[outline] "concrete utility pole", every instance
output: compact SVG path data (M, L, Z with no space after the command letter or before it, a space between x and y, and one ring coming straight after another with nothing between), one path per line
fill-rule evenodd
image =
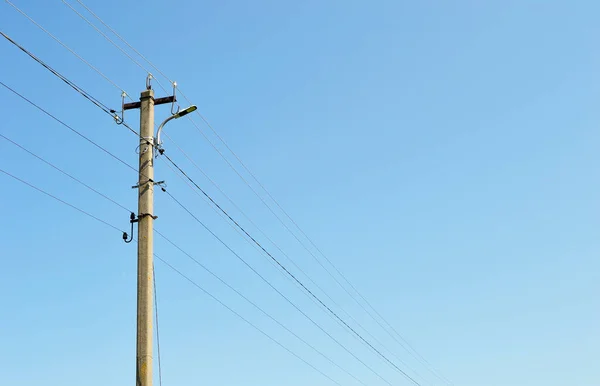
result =
M153 348L153 288L154 284L153 247L153 221L158 217L154 215L154 185L162 183L154 181L154 148L160 149L160 134L165 124L170 121L184 116L196 110L196 106L193 105L183 110L179 110L170 116L158 127L158 142L154 138L154 106L169 103L173 104L177 101L175 95L156 99L150 85L151 75L146 80L147 89L141 93L140 102L123 104L123 110L140 108L139 168L138 187L138 213L137 218L132 214L131 223L138 222L138 259L137 282L137 328L136 351L136 386L152 386L153 380L153 374L152 370L153 360L152 352ZM123 236L126 243L127 234Z
M137 386L152 386L152 365L153 335L152 331L153 317L153 227L154 215L153 211L154 195L154 91L149 89L141 93L140 120L139 170L138 189L138 262L137 285L137 315L136 382Z

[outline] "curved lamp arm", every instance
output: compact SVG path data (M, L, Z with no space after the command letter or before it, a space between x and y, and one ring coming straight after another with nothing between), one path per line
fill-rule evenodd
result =
M158 128L157 133L155 140L155 145L160 147L162 143L161 138L161 133L163 129L164 126L171 120L180 118L196 110L197 106L193 105L189 107L176 113L176 114L172 115L162 122Z

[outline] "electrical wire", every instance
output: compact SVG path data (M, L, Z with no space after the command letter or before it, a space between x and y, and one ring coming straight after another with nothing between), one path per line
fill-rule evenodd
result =
M335 362L328 356L323 353L282 323L276 319L270 314L236 289L190 254L184 250L182 248L156 229L154 229L154 232L190 259L196 264L243 299L268 318L284 329L330 363L348 375L361 384L366 386L366 384L340 365Z
M289 215L240 158L229 146L213 127L207 119L196 109L196 113L201 119L211 130L248 173L267 194L267 195L300 232L326 261L333 267L336 272L379 318L384 321L400 339L395 336L361 303L357 299L315 255L285 223L266 202L262 197L231 163L212 141L208 137L192 118L188 116L193 125L211 146L221 157L227 164L250 189L276 218L277 218L282 225L300 244L313 258L356 303L389 335L412 356L423 363L428 370L436 377L449 385L454 384L444 376L436 369L384 318L322 251L302 229L293 218ZM190 99L179 89L179 94L185 99L187 103L191 103Z
M166 133L162 133L166 138L173 143L178 150L192 163L196 169L200 171L205 178L210 182L246 220L258 230L260 234L264 237L299 271L318 289L337 307L352 319L355 319L350 315L316 282L271 238L233 201L220 187L185 151ZM195 192L197 190L192 187Z
M114 86L114 87L127 94L125 91L112 80L109 78L97 68L73 50L54 35L47 30L41 25L37 22L25 12L19 8L14 4L8 0L4 1L25 17L54 40L61 45L98 74Z
M120 40L125 44L139 56L155 70L172 84L175 82L171 80L161 70L152 63L141 53L130 44L119 34L111 27L106 23L94 12L81 1L79 0L75 0L103 25L115 35Z
M61 169L50 162L27 149L4 135L0 133L0 137L11 143L34 157L50 166L56 170L72 179L78 183L119 207L130 213L133 213L129 209L114 200L103 193L94 188L77 178ZM161 361L160 340L159 329L158 306L156 291L156 277L153 270L154 303L155 307L156 333L157 345L157 352L159 380L159 385L162 385L162 372Z
M29 56L76 91L81 95L114 119L116 123L122 125L137 136L140 135L133 129L116 114L116 110L110 108L104 104L70 80L54 69L14 40L0 30L0 34L7 40Z
M316 295L303 283L269 252L252 236L216 202L190 177L175 163L172 160L166 153L161 154L193 184L218 208L255 243L283 270L295 281L323 307L338 320L356 336L367 345L386 362L405 377L416 385L421 386L420 383L399 367L379 350L375 347L345 321Z
M0 137L7 141L41 161L68 177L90 190L116 205L129 213L131 212L129 209L87 184L48 161L29 150L24 147L13 140L0 133Z
M288 303L304 316L308 320L325 334L355 359L379 378L389 385L392 386L390 382L359 358L350 350L340 342L315 321L286 296L262 275L234 250L217 235L184 205L168 191L164 187L162 190L208 232L220 243L248 268L272 289Z
M61 1L66 5L76 14L97 32L102 36L110 43L120 51L147 74L152 75L150 71L142 65L130 55L121 47L117 44L104 33L89 20L74 8L71 4L64 0ZM161 88L165 93L169 93L160 82L159 80L153 77Z
M80 13L70 4L64 0L61 1L66 5L83 20L97 32L103 36L109 42L116 47L125 55L147 74L151 74L150 71L143 66L124 50L115 43L105 34L86 18Z
M337 385L342 386L340 383L334 380L305 359L301 357L276 339L271 336L220 300L202 287L190 278L184 274L158 255L154 254L155 257L185 279L190 282L208 296L214 300L269 339L301 361ZM119 228L66 201L65 201L30 183L0 168L0 172L55 200L91 218L119 232L123 232Z
M243 167L267 194L270 198L304 236L347 283L390 328L410 347L414 354L407 349L411 355L415 354L431 368L431 364L420 354L390 325L356 289L314 243L275 199L211 125L205 117L197 111L203 121L234 156ZM195 125L214 148L236 173L251 189L263 203L279 220L282 224L345 291L388 333L390 332L359 302L353 296L304 244L287 226L264 200L233 166L214 144L210 141L194 122ZM113 115L115 111L108 108L83 90L76 87L65 78L46 65L3 33L2 35L64 81L118 121L118 117ZM120 89L118 86L88 62L51 34L13 4L5 0L12 6L45 32L116 87ZM151 73L128 54L119 46L82 15L73 8L70 4L63 0L64 3L112 44L147 73ZM173 83L169 78L123 38L113 29L105 23L82 2L77 0L79 3L120 39L124 42L162 75ZM126 124L122 122L131 132L138 134ZM322 291L331 301L335 302L326 292ZM311 278L307 276L311 282L320 288ZM181 95L189 102L188 98L180 91ZM169 92L157 81L164 91ZM361 326L366 333L372 336L368 331ZM342 309L350 318L355 319ZM446 382L450 383L447 379L441 378ZM393 338L404 347L394 336Z
M320 304L316 300L303 290L301 286L296 283L292 278L283 271L254 243L237 227L218 209L203 195L184 177L169 163L165 161L165 165L178 177L187 185L191 188L194 193L196 194L208 204L210 208L214 210L218 215L224 219L227 224L231 226L233 230L237 232L242 238L258 251L260 255L265 257L268 262L273 265L277 272L299 288L304 295L318 307L321 308ZM326 314L343 327L341 323L330 314L326 312ZM181 203L178 204L183 207Z
M332 360L305 340L300 337L288 328L242 294L206 267L161 233L155 230L156 233L191 259L206 271L240 296L272 320L327 360L334 365L365 386L367 385ZM14 141L0 133L0 137L11 143L17 147L50 166L90 190L119 207L130 213L130 210L104 194L79 179L68 173ZM160 345L159 322L157 293L156 278L155 272L153 270L154 294L156 329L159 382L162 386L162 377L161 356Z
M188 281L208 296L256 330L264 336L310 367L325 377L332 382L340 386L342 386L341 384L333 379L322 371L317 368L312 364L292 351L277 340L268 334L239 313L228 306L218 298L207 291L194 281L156 254L153 255L155 257L170 268L179 275Z
M153 270L153 281L154 301L155 321L156 329L157 351L158 377L159 375L159 386L162 386L162 377L161 354L160 344L159 323L159 316L157 295L156 276L155 272L154 261L152 266Z
M75 177L59 168L53 164L32 152L16 142L1 134L0 136L14 145L45 163L87 188L120 207L128 212L131 212L127 208ZM157 344L158 356L159 378L162 385L162 374L160 358L160 344L158 328L158 309L156 291L156 285L154 285L155 297L155 315L157 327ZM28 102L52 117L57 120L56 118L47 112L6 85L2 83L2 85ZM338 365L329 358L317 350L317 352L323 356L335 365L363 384L364 383ZM305 344L314 349L314 347L294 333L286 327L282 325L287 330L295 336L302 340ZM67 203L53 196L52 197L66 204ZM16 177L4 171L1 171L15 178ZM27 184L26 182L19 179L19 181ZM100 221L103 221L93 216L92 217ZM153 280L156 281L155 276L153 276ZM242 297L241 293L235 291ZM93 142L91 142L97 146L100 146ZM89 213L85 212L85 214L90 215ZM280 324L280 323L271 317L275 321ZM33 187L32 185L28 184L29 186ZM167 240L172 243L168 238ZM61 120L60 122L64 124ZM257 306L253 303L254 306Z
M83 96L94 104L106 113L110 115L114 118L114 109L113 111L107 106L92 96L84 90L55 70L35 55L26 49L21 45L4 33L5 32L0 31L0 34L7 40L29 56L52 73Z
M71 131L107 154L111 157L137 173L137 169L109 151L94 141L55 116L18 92L1 81L0 80L0 85L10 91L17 96L42 112Z
M337 273L350 287L367 305L402 341L402 342L386 328L381 323L378 319L343 286L338 281L338 283L350 297L354 299L363 310L387 333L401 346L405 349L414 357L424 363L429 370L440 379L451 385L452 383L434 368L371 304L355 287L347 278L319 248L313 241L279 203L241 159L209 122L197 109L196 112L213 133L219 140L236 159L239 163L267 195L300 232L318 252L334 269ZM80 0L75 0L120 40L138 55L155 70L171 83L175 83L145 56L124 38L93 11ZM222 153L208 138L195 122L190 118L192 122L204 137L234 171L254 192L268 208L270 208L258 194L233 166ZM179 89L179 92L189 104L191 100ZM323 267L329 275L335 278L328 270ZM309 252L311 251L301 243ZM110 42L116 46L114 42Z
M278 244L274 241L250 218L244 212L210 177L169 135L163 132L163 134L202 174L242 215L248 222L252 225L297 269L339 309L363 331L367 335L379 345L398 360L402 364L413 372L418 377L426 383L430 384L426 379L391 350L387 346L371 333L357 320L341 306L317 283L299 266L291 259L287 253L280 248ZM199 195L210 204L210 200L198 192L197 188L194 188L180 173L176 173L179 177L183 179L186 184L191 187L193 191ZM212 205L211 206L215 211L226 219L227 218ZM327 313L331 318L342 326L344 326L336 319L331 314ZM311 296L304 292L311 300L315 301ZM233 225L232 225L236 231L241 232ZM167 166L173 170L171 166L167 162ZM289 276L286 277L296 284ZM364 343L354 335L353 336L364 344ZM251 240L246 240L248 241L252 244ZM239 233L243 236L245 234Z
M119 228L103 220L98 217L75 206L42 189L14 175L0 168L0 172L20 182L41 193L63 204L68 206L85 215L98 221L120 232L123 232Z
M254 193L281 223L312 256L320 264L349 295L354 298L337 279L304 244L276 213L272 209L260 195L237 170L227 159L221 151L215 146L194 121L190 119L194 125L211 145L238 175L251 189ZM197 111L198 114L204 122L233 155L243 167L253 178L279 208L292 222L311 243L313 243L293 219L289 215L274 198L218 133L204 116ZM173 84L175 84L170 78L123 38L120 34L106 23L95 13L80 0L75 0L107 28L124 43L159 73ZM148 74L151 74L147 69L129 55L123 49L68 3L62 0L68 7L118 49ZM336 305L338 304L315 282L267 236L267 237L279 251L314 284L319 289ZM335 269L342 276L341 272L334 266L325 255L323 255L326 259ZM190 103L192 102L180 90L180 94ZM338 305L351 319L356 320ZM373 337L364 327L360 326L366 333ZM157 79L158 83L165 92L167 91ZM257 227L262 234L266 236L262 230ZM247 218L248 218L241 210L239 211ZM360 307L365 307L359 303Z
M207 203L209 207L219 216L237 233L251 246L258 251L260 255L265 257L266 261L271 264L280 275L284 278L300 288L291 278L278 268L278 267L273 261L263 254L261 250L252 241L248 239L242 231L229 221L227 217L213 205L210 202L207 198L203 195L184 177L169 163L163 160L165 166L171 170L173 174L183 181L195 194ZM318 303L303 291L301 292L305 295L318 306ZM162 157L157 159L162 160Z

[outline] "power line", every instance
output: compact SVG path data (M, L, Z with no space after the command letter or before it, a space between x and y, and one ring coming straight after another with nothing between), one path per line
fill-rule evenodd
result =
M70 207L75 210L108 226L120 232L123 232L119 228L75 206L40 188L0 168L0 172L1 172L10 177L51 198L65 205Z
M105 112L111 115L116 121L118 117L114 116L115 111L109 108L105 105L62 75L57 71L53 69L23 47L21 46L5 34L0 32L4 37L23 51L36 61L62 80ZM1 136L5 139L42 161L86 187L124 209L128 211L128 209L86 184L47 161L31 152L26 149L22 146L4 136ZM17 8L11 3L10 4L27 17L36 25L47 33L62 45L95 70L102 75L99 71L52 35L23 12ZM1 84L5 87L55 119L57 119L45 111L4 84ZM160 374L160 351L159 353L159 374L162 384L162 378ZM51 195L50 196L70 206L69 204ZM5 173L14 178L16 177L2 170ZM91 216L99 221L103 221L93 216ZM20 182L27 183L17 178ZM91 215L88 212L82 212L89 215ZM110 80L106 76L105 78L110 82ZM158 319L158 314L156 314L156 318ZM34 188L36 188L29 184L28 185Z
M401 342L382 325L371 313L370 311L355 298L320 261L312 252L287 226L258 193L228 160L225 156L197 125L190 116L188 118L200 133L238 176L253 192L299 243L312 255L315 260L360 307L373 319L401 346L407 350L410 354L418 360L420 359L433 374L441 380L451 385L453 384L438 371L392 326L371 304L321 250L279 203L241 159L233 150L198 109L196 113L206 125L234 157L259 186L317 251L334 269L337 273L368 306L393 330L404 343ZM179 88L179 94L185 99L187 103L192 103L188 97Z
M83 20L100 34L108 41L116 47L125 55L147 74L150 74L150 71L148 70L142 65L138 62L132 57L124 50L113 42L111 39L80 13L70 4L64 0L61 1L66 5Z
M80 0L75 0L93 16L103 25L115 35L120 40L125 44L138 55L153 68L161 75L169 81L172 85L174 82L167 77L164 73L151 62L141 53L125 40L125 39L106 23L95 13Z
M0 133L0 137L11 143L22 150L53 168L68 177L90 190L119 207L130 213L131 211L127 208L99 191L70 174L48 161L29 150L24 147L11 139Z
M207 291L194 281L156 254L153 255L155 257L200 290L205 294L217 302L256 330L301 361L325 377L332 382L340 386L342 386L341 384L333 379L322 371L317 368L312 364L292 351L277 340L271 336L237 312L228 306L215 296Z
M157 351L158 368L159 382L159 386L162 386L162 377L161 354L160 345L159 322L159 317L158 304L157 295L156 276L154 267L154 263L152 266L153 272L152 271L153 277L153 281L154 301L155 321L156 329Z
M398 343L403 347L414 357L424 362L435 375L440 377L437 372L425 358L415 350L381 314L375 310L371 304L363 296L315 244L293 219L283 208L233 150L212 126L204 116L197 111L199 115L204 122L237 160L265 192L268 196L294 225L301 233L336 271L353 290L404 342L402 343L382 325L380 321L343 286L337 279L320 261L300 239L289 228L256 191L233 166L222 153L202 131L190 117L191 121L212 146L236 173L251 189L263 203L278 219L282 224L315 259L317 262L340 286L372 318ZM174 84L167 76L143 55L131 45L81 1L76 1L81 5L122 41L137 54L167 79ZM107 40L147 73L150 74L148 70L141 65L113 41L109 38L87 19L73 8L70 4L63 0L63 2L91 26ZM180 94L190 103L189 99L180 90ZM164 91L168 92L158 80L156 81ZM451 384L445 377L439 378ZM410 346L410 351L405 345ZM327 293L324 294L331 299Z
M354 291L374 311L376 311L368 301L357 290L345 276L316 245L300 227L293 218L289 215L249 168L245 164L202 114L197 109L196 112L213 133L225 146L228 150L257 183L261 188L276 205L310 243L325 259ZM356 299L320 261L310 250L272 209L260 195L227 159L224 155L204 133L195 122L189 117L191 122L237 175L246 183L254 193L281 223L312 256L317 262L337 283L349 296L355 300L364 311L368 314L389 334L388 330L359 302ZM80 0L75 0L101 23L160 74L167 79L170 83L175 84L170 78L134 47ZM73 8L70 4L63 0L65 4L116 47L130 59L148 73L151 73L142 66L119 46L114 41L109 38L87 19ZM418 356L423 361L431 368L432 366L394 329L396 333ZM295 264L293 260L289 259L312 282L318 287L318 285ZM188 103L192 103L180 89L179 92ZM377 311L377 315L389 325L389 323ZM396 337L392 336L401 346L405 346ZM156 81L164 91L168 92L158 80ZM326 292L322 291L330 300L334 301ZM257 227L262 234L263 232ZM279 249L277 245L272 243Z
M76 14L97 32L102 36L115 47L134 63L149 75L152 75L151 72L142 65L111 39L103 32L84 16L79 12L70 4L67 1L63 0L61 1L66 5ZM169 93L162 85L159 80L155 78L155 79L164 92Z
M258 229L260 233L264 236L303 274L336 306L348 317L355 323L372 339L378 344L383 347L402 364L413 372L421 379L425 382L429 383L426 379L404 361L396 354L388 348L377 338L372 334L359 322L333 299L307 274L267 235L232 201L229 197L187 154L183 149L166 134L164 134L188 159L229 201L248 221ZM197 184L195 188L181 173L176 173L193 191L210 204L213 209L226 220L228 219L232 221L231 217L227 216L215 202L210 199L207 199L208 195L199 193ZM254 240L244 237L244 233L235 225L228 221L229 224L247 241L256 248L260 252L264 251L252 241ZM300 285L284 272L280 271L285 277L302 289ZM311 295L304 291L303 292L306 296L316 304L321 305ZM325 313L344 328L345 326L331 314L327 312ZM266 257L277 269L278 267L267 255ZM351 335L360 342L366 344L355 335ZM171 170L175 171L169 163L165 163Z
M79 136L116 160L127 167L137 172L137 169L129 164L100 145L69 125L38 105L33 102L18 92L1 81L0 80L0 85L1 85L14 94L25 101L45 114L71 131Z
M366 384L351 373L332 360L332 359L316 348L308 342L272 316L254 302L244 295L207 267L160 232L156 229L153 231L157 234L203 269L205 271L215 278L259 311L264 315L277 324L314 351L333 365L360 383L366 386Z
M7 40L29 56L76 91L85 98L114 119L116 123L122 125L137 136L140 135L133 129L116 114L116 110L110 108L88 93L76 84L54 69L44 62L42 60L4 33L0 31L0 34Z
M257 183L261 188L291 222L328 263L332 266L337 273L368 306L371 309L385 322L402 341L401 342L381 324L379 320L372 315L367 308L358 301L320 261L306 245L297 237L248 182L227 159L224 155L212 142L193 120L190 116L189 119L201 134L225 161L229 166L254 193L269 210L281 223L284 227L309 253L315 260L358 305L387 333L401 346L407 350L413 357L425 364L426 368L439 379L450 385L454 384L437 370L386 320L356 288L347 278L320 249L302 229L293 218L289 215L240 158L229 146L213 127L207 119L196 109L196 112L204 122ZM179 93L188 103L192 103L180 89Z
M195 262L205 270L239 295L260 311L285 329L299 339L326 359L331 363L364 385L364 382L360 381L353 375L333 361L324 354L315 348L284 325L275 319L273 317L234 288L199 262L173 242L161 233L155 230L155 232ZM77 182L78 183L128 212L132 212L130 210L96 189L70 174L59 168L53 164L0 133L0 137L6 140L36 158ZM160 347L157 295L156 283L154 287L155 297L155 315L156 323L157 345L159 375L159 379L162 385L161 358ZM155 284L156 282L155 274L153 279Z
M77 178L61 169L50 162L27 149L21 145L0 133L0 137L11 143L34 157L50 166L56 170L72 179L81 185L128 212L128 213L132 213L129 209L114 200L103 193L94 188ZM158 308L158 304L156 292L156 277L153 270L154 294L155 311L156 327L157 349L159 376L159 385L162 385L162 372L161 363L160 340L159 329Z
M118 89L126 94L127 94L124 90L113 81L109 78L97 68L90 63L55 36L38 23L25 12L19 8L14 4L8 0L4 1L25 17L54 40L61 45L75 56L81 61Z
M416 380L400 368L379 350L375 347L345 321L316 295L303 283L269 252L252 236L216 202L192 179L167 155L163 153L163 156L188 179L193 184L218 208L255 243L283 270L320 304L356 336L373 350L377 354L385 360L391 366L416 385L421 386Z
M29 56L72 88L94 104L106 113L114 117L114 110L112 110L107 106L92 96L84 90L55 70L21 45L4 33L0 31L0 34L7 40Z
M212 146L238 175L253 191L263 203L278 219L291 234L312 254L312 253L287 226L235 168L212 142L190 118L192 122L205 138ZM75 0L97 19L117 37L151 66L172 83L174 83L157 67L129 43L111 27L106 23L95 13L80 0ZM224 192L209 178L209 179L246 218L264 235L268 238L275 247L282 252L289 261L297 268L336 305L338 304L313 280L276 244L258 227L245 214L238 206L234 204ZM63 0L66 5L104 37L108 41L126 55L130 59L148 73L151 73L142 66L119 46L102 32L86 18L73 8L70 4ZM266 192L266 189L260 183L252 173L219 135L209 122L202 114L198 113L204 122L235 156L242 165L262 187ZM191 158L177 145L176 145L183 154L189 159ZM190 100L182 93L180 94L191 104ZM313 253L313 256L317 262L322 265ZM192 161L194 165L200 169L205 176L207 175ZM267 192L273 201L275 199ZM166 93L166 91L162 85L161 86ZM339 305L337 306L345 312ZM346 312L349 317L353 318ZM323 266L326 271L327 269Z
M334 304L351 318L355 319L350 315L316 282L271 238L233 201L205 171L166 133L162 134L173 143L176 147L192 164L195 168L201 172L204 177L208 179L216 188L233 206L246 220L258 230L260 234L264 237L298 270ZM195 192L197 190L192 187Z
M372 368L359 358L350 350L317 323L271 283L226 243L208 227L184 205L169 192L165 188L161 189L194 219L208 232L227 249L239 260L264 282L287 302L324 333L331 339L360 363L385 382L391 386L393 385Z
M21 145L0 133L0 137L1 137L31 155L72 179L83 186L128 212L132 212L129 209L79 179L59 168L55 165L27 149ZM253 306L258 307L247 298L225 282L219 277L188 254L162 234L157 232L162 237L181 251L187 255L203 268L241 296L252 304ZM364 384L364 383L338 365L329 358L315 348L272 317L263 310L259 308L260 310L295 336L302 340L306 344L317 351L321 355L338 367L360 382ZM162 379L161 373L160 352L160 341L158 335L158 308L156 303L155 303L156 311L155 317L157 321L157 339L159 367L159 379ZM25 99L24 97L13 90L9 88L9 89L21 97ZM156 302L156 287L154 287L155 293L155 302ZM34 105L36 108L41 109L38 105ZM33 104L32 102L26 99L29 103ZM45 113L48 114L45 110L41 110ZM91 142L95 145L98 146L95 142ZM4 86L8 88L5 84L1 83ZM57 119L53 115L52 118ZM74 130L70 126L69 129ZM58 198L51 196L56 199ZM64 203L62 200L59 201ZM96 219L98 218L91 216ZM86 214L91 215L86 212Z
M165 239L165 240L185 254L213 276L219 280L229 288L233 290L240 296L262 312L264 314L295 336L330 362L364 385L366 385L354 376L311 345L269 314L238 291L195 259L181 248L161 233L157 231L155 232ZM127 208L106 195L48 161L27 149L21 145L0 133L0 137L2 138L63 174L112 203L128 212L132 212ZM159 381L162 385L161 355L160 350L159 323L157 297L156 276L153 272L155 311L157 342L158 367L159 371ZM31 187L33 186L4 171L1 171ZM49 195L62 203L66 203L51 195ZM85 214L90 215L89 213L85 212ZM48 193L42 192L48 195ZM92 216L94 219L98 219Z
M320 370L303 358L298 355L271 336L220 300L174 267L165 260L155 254L155 257L195 286L207 295L251 326L278 345L328 379L337 385L342 386L342 385ZM61 199L34 185L0 168L0 172L53 199L89 217L117 231L122 232L119 228L66 201Z
M260 255L265 257L265 258L276 270L280 274L286 279L293 283L293 284L297 285L292 279L279 269L273 261L263 254L259 247L245 236L245 234L238 228L220 211L203 195L184 177L169 163L165 161L163 161L166 166L172 171L174 175L181 179L196 195L205 201L212 210L218 215L237 233L241 236L241 238L258 251ZM303 291L302 293L306 295L313 302L318 305L318 303L307 294Z
M132 212L130 210L104 194L63 170L17 143L0 133L0 137L1 137L29 154L43 162L85 187L128 212ZM156 296L156 277L153 271L154 293L155 311L156 327L157 349L159 376L159 384L162 386L162 377L161 363L160 342L159 328L158 313L158 302Z

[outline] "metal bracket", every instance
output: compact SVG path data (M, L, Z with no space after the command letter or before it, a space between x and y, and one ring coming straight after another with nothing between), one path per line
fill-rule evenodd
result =
M158 181L156 182L151 179L150 179L146 182L141 184L139 183L131 187L133 189L141 188L139 187L148 183L152 183L154 185L161 185L165 184L165 181Z

